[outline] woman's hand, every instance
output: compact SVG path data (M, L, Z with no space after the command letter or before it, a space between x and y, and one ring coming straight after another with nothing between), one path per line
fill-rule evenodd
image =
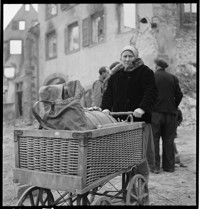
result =
M101 111L107 115L110 115L110 111L108 109L103 109L105 110Z
M138 118L141 118L144 113L145 113L144 110L140 109L142 108L138 108L134 110L133 115L134 116Z
M90 111L96 110L97 111L101 111L103 110L99 107L94 106L87 108L84 108Z

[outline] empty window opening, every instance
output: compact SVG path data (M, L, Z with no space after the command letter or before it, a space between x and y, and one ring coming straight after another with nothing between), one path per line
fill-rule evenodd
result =
M19 30L25 30L25 21L19 21Z
M194 3L192 4L186 3L184 4L183 15L183 24L196 24L197 6L198 5Z
M186 12L192 12L196 13L197 11L197 5L193 3L194 4L185 3L184 6L184 12L188 13Z
M134 4L123 4L124 8L124 27L130 28L132 29L136 27L136 5Z
M15 74L15 68L13 67L5 67L4 70L4 76L7 78L13 78Z
M136 4L120 4L118 7L118 24L119 28L118 31L120 32L124 32L129 31L136 28Z
M46 51L47 55L47 58L52 58L56 57L57 53L57 44L56 35L55 31L53 32L52 32L48 34L47 35L47 53Z
M95 43L100 42L104 40L104 17L103 13L98 15L97 14L93 15L92 18L92 42Z
M30 11L30 4L26 4L25 7L25 11Z
M49 17L53 16L57 14L57 4L48 4L47 7L47 16Z
M10 54L21 54L22 52L22 41L20 40L10 40Z
M76 23L74 24L69 26L69 41L68 39L69 43L69 51L73 51L79 49L80 45L79 44L79 28L78 23Z

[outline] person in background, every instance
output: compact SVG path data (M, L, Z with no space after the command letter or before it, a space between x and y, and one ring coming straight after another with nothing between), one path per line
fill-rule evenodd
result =
M176 119L178 105L179 105L182 99L183 95L179 85L179 81L177 77L165 71L168 66L167 62L163 58L159 57L154 60L156 69L155 74L154 72L157 87L158 89L158 96L155 104L153 108L152 119L152 127L154 139L155 151L155 169L154 173L159 174L161 166L160 163L159 144L160 136L162 139L162 167L164 171L170 172L174 172L175 166L175 158L174 141L176 132L177 124L177 117Z
M121 62L114 67L111 71L111 77L109 78L107 88L103 96L101 108L103 113L104 112L108 115L110 111L117 112L123 112L132 111L133 115L134 121L142 121L146 122L145 125L145 161L138 166L135 173L141 173L145 178L148 185L149 169L149 165L153 167L155 162L154 157L154 148L152 132L150 122L151 124L151 110L153 106L157 96L157 89L156 85L153 71L149 67L144 64L142 60L139 56L138 50L133 46L126 46L121 50L120 56ZM125 118L121 116L120 120L124 120Z
M180 127L181 122L182 124L183 118L183 117L181 109L178 107L176 116L177 120L177 126L175 136L175 138L178 138L177 129L179 125Z
M177 148L175 141L174 143L175 159L175 164L179 164L181 168L182 167L187 167L187 165L182 162L181 163L180 155ZM177 110L177 117L176 115L177 121L177 127L180 126L181 122L182 124L183 118L182 112L179 107ZM178 138L177 129L176 127L175 139L176 138Z
M101 105L103 93L104 93L107 85L107 78L109 78L109 70L104 66L99 69L99 79L94 82L92 86L92 106L95 107L100 107Z

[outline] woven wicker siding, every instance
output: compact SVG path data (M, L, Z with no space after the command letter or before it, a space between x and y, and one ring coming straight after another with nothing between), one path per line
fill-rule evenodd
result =
M94 131L92 138L86 136L83 140L83 147L80 147L82 144L79 139L65 138L44 137L32 136L25 135L27 136L18 135L18 140L19 168L37 171L41 171L54 174L69 175L77 176L82 175L83 179L86 179L86 186L87 186L100 179L109 175L138 164L143 160L143 140L144 130L142 127L131 129L125 126L124 128L120 127L118 132L109 132L105 129L109 133L106 135L102 129L102 135L97 133L101 130ZM83 148L84 146L85 148L84 156L88 156L82 161L85 161L87 166L86 171L81 169L85 169L84 165L79 165L80 159L79 159L83 154ZM83 172L80 175L80 169Z
M89 139L88 143L87 166L87 175L86 184L88 185L97 180L110 174L114 173L130 166L136 165L140 163L142 159L143 153L143 129L138 129L134 130L128 131L115 134L111 134L103 137L99 137L91 139Z
M72 175L78 175L78 141L71 139L63 139L43 138L21 137L19 137L19 154L20 168L25 168L25 169L42 171L52 173Z

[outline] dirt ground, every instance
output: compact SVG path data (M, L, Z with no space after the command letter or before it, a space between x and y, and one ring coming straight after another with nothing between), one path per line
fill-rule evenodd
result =
M181 166L177 165L174 173L168 173L163 171L159 174L150 174L149 181L149 189L150 205L196 205L197 202L196 197L196 186L197 188L196 179L196 130L191 127L179 127L178 132L178 137L175 141L177 145L178 150L181 155L181 161L188 166L186 168ZM13 183L13 175L12 170L14 167L14 147L13 130L16 129L23 128L32 129L37 127L36 125L32 126L26 126L25 123L20 122L14 126L6 124L3 125L3 206L15 206L17 202L17 185ZM117 177L111 181L117 187L119 187L121 178ZM109 189L110 185L107 186Z

